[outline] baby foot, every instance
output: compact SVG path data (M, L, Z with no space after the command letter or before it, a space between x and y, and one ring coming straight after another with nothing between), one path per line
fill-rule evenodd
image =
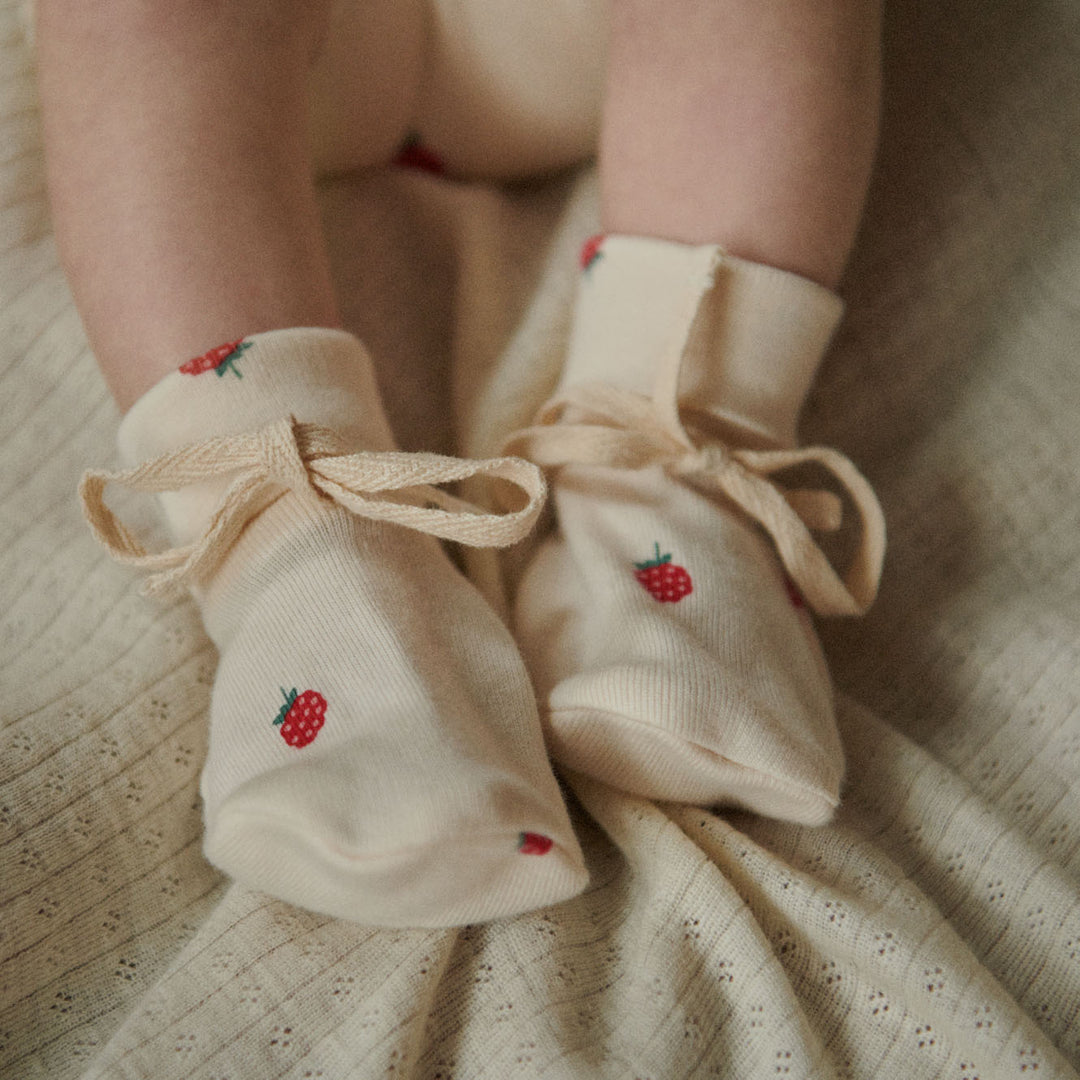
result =
M808 611L855 614L870 604L880 569L884 530L873 493L851 464L833 451L783 449L778 434L793 432L792 390L775 389L767 406L747 392L747 361L731 353L757 347L782 375L778 349L793 350L798 401L805 387L807 341L824 346L817 318L784 341L770 323L771 341L731 328L718 335L717 323L760 319L762 307L797 328L821 297L802 279L780 282L715 251L620 239L590 253L564 387L540 414L537 425L513 438L506 448L549 468L557 523L519 581L515 629L539 695L554 760L622 789L662 800L735 806L811 825L827 821L838 799L844 761L835 722L829 676ZM812 539L811 530L837 527L841 501L831 492L784 492L775 475L808 463L833 473L863 516L863 546L842 582ZM741 401L742 415L709 406ZM737 347L715 355L719 336ZM618 330L612 333L611 309L619 310Z
M394 451L365 352L354 338L338 331L306 330L257 335L222 352L219 362L189 364L154 388L125 418L119 438L126 458L151 461L119 475L89 473L82 490L95 531L122 560L154 570L151 590L191 585L220 658L211 704L209 751L201 782L206 826L204 848L211 862L247 885L322 913L378 925L444 926L497 918L565 900L587 882L582 858L544 748L534 697L515 645L501 622L447 558L435 535L473 543L506 544L528 528L543 496L543 484L522 461L471 462ZM100 492L107 481L159 492L177 549L149 556L104 507ZM474 513L433 486L479 472L498 475L523 487L529 505L503 517Z

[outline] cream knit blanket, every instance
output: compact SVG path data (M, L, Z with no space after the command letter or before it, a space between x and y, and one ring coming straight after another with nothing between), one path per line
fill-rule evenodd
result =
M74 490L83 468L111 462L117 417L88 352L50 240L31 66L14 3L0 0L0 689L0 1073L5 1080L103 1078L560 1078L1076 1078L1080 1069L1080 252L1080 8L1075 1L889 5L886 135L866 226L845 287L849 313L804 417L804 441L841 447L875 485L892 537L880 597L866 620L826 623L823 636L837 682L849 777L837 822L815 830L637 800L570 778L593 886L575 902L502 923L440 932L377 931L316 917L223 882L201 857L197 792L214 655L189 601L157 606L139 596L139 578L109 560L84 527ZM556 381L581 241L595 230L595 193L589 173L507 193L398 171L327 186L325 213L349 322L396 378L387 402L403 447L484 457L529 421ZM497 603L513 583L519 555L473 558L469 569ZM363 251L392 272L361 274Z

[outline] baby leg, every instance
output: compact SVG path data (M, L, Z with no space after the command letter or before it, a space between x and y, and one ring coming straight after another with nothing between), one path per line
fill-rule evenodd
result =
M211 704L209 753L202 780L208 858L246 884L325 913L385 925L446 925L496 917L566 898L585 884L580 853L544 751L534 698L515 646L500 622L450 563L433 535L454 535L458 507L431 485L455 473L460 462L396 453L364 346L341 328L318 218L310 147L309 74L327 30L327 5L283 0L101 0L40 0L37 33L49 176L58 242L94 351L125 416L119 434L121 456L138 467L113 479L158 492L176 550L148 557L100 501L107 475L89 474L82 490L97 534L124 558L159 570L154 582L190 585L221 656Z
M605 232L654 237L694 245L716 243L731 255L793 272L833 289L838 283L860 219L876 146L880 88L880 0L798 0L794 3L761 4L748 0L681 0L660 6L647 0L615 0L601 147L602 224Z
M606 237L586 249L570 348L559 388L539 423L509 445L551 468L559 526L522 580L516 608L519 637L546 706L552 752L562 763L648 797L734 805L811 824L826 820L837 801L843 766L828 677L807 609L852 613L866 608L876 585L884 533L874 497L850 464L831 452L794 450L797 415L842 307L833 292L851 247L865 195L875 143L878 90L878 4L847 0L765 5L748 0L679 0L672 4L615 0L600 160L601 214ZM866 517L865 542L846 581L839 581L806 528L835 524L836 501L823 493L783 495L773 473L810 460L839 473Z
M124 410L185 358L243 334L294 326L339 326L339 318L319 226L308 144L308 73L325 33L329 3L162 2L39 0L36 29L48 177L57 241L79 311L106 381Z

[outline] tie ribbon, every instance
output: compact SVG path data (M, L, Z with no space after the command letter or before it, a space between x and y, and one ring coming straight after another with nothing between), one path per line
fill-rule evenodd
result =
M79 486L84 513L95 536L119 562L152 572L141 590L148 595L176 595L184 586L205 582L219 566L246 524L289 490L318 503L328 500L361 517L398 524L436 537L473 546L506 547L522 539L534 525L547 495L542 471L529 462L511 456L474 461L433 454L392 451L350 452L338 434L319 425L299 423L289 416L254 432L218 437L182 447L125 472L86 471ZM160 493L215 479L229 480L202 534L195 541L160 552L148 552L104 502L104 490L111 482L133 491ZM436 487L480 476L506 481L525 495L525 505L517 510L489 513Z
M656 465L706 491L727 498L767 531L772 539L785 569L813 610L822 615L864 614L876 595L884 555L885 525L881 509L868 482L845 456L825 447L767 450L734 449L712 439L699 447L676 416L664 418L651 398L598 382L572 386L542 408L534 425L512 436L503 452L519 454L547 469L579 464L635 469ZM775 473L809 463L826 469L842 484L860 519L859 541L845 576L841 579L811 535L812 531L836 531L841 525L843 502L830 491L801 489L785 491L772 479Z

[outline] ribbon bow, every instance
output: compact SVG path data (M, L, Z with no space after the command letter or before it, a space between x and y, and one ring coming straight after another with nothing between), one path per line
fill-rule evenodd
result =
M675 414L664 420L654 401L645 396L598 383L574 385L542 408L534 425L515 434L503 448L506 453L519 454L547 469L576 463L635 469L659 464L675 476L727 497L770 534L784 567L814 611L822 615L850 615L864 613L876 595L884 555L885 527L882 511L869 484L846 457L824 446L785 450L734 449L714 441L698 447ZM840 578L810 533L840 528L843 504L835 494L822 490L783 491L771 478L776 472L808 463L819 465L834 475L847 492L861 521L860 540L844 579Z
M523 538L536 522L547 492L542 472L533 464L511 456L475 461L433 454L390 451L351 453L332 430L288 417L255 432L213 438L180 448L125 472L86 471L78 488L84 513L94 535L119 562L153 572L141 588L145 595L176 595L186 584L203 582L213 574L246 524L289 490L318 502L327 498L360 517L399 524L444 539L474 546L505 547ZM104 490L111 482L139 492L163 492L218 478L231 478L202 535L191 543L155 553L148 552L104 503ZM483 476L505 480L525 494L526 503L521 509L497 513L486 512L433 486Z

